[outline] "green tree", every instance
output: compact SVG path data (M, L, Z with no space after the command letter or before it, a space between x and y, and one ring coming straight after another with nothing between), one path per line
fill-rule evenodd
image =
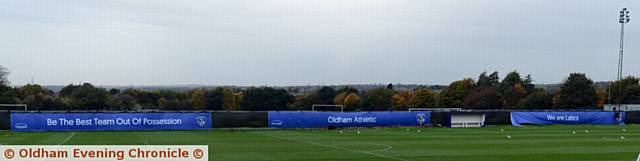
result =
M164 89L157 92L158 98L157 102L159 109L166 110L180 110L187 109L188 106L183 102L187 101L191 101L190 97L186 93L182 92L177 92L173 90L166 90ZM130 95L133 96L138 102L141 101L147 101L148 97L145 97L150 94L143 94L147 92L143 92L138 94L138 96L134 95ZM125 94L129 94L128 90L123 93ZM149 104L147 103L138 103L141 104ZM134 94L139 92L135 92L131 94Z
M135 108L137 104L135 98L132 96L124 94L120 94L119 96L118 94L118 98L123 104L123 108L124 106L125 110L134 110L134 106Z
M331 87L325 86L324 86L321 88L316 92L319 100L317 101L319 105L320 104L333 104L333 101L337 93L335 89Z
M432 90L425 88L418 88L420 89L416 89L414 93L414 97L411 98L410 103L410 107L417 108L436 107L437 105L437 96Z
M178 110L194 110L193 105L193 99L190 97L186 98L188 99L178 100L177 104L178 102Z
M500 93L498 89L500 83L498 71L494 71L494 72L487 76L485 71L478 77L478 81L475 88L465 97L464 103L465 107L470 108L489 109L502 107Z
M289 106L293 109L302 110L310 110L313 104L335 104L334 99L336 98L337 92L334 88L328 86L324 86L319 89L313 92L302 95L296 97L295 101Z
M134 109L136 106L135 98L132 96L125 94L120 93L122 94L111 95L107 97L107 102L106 104L113 110L134 110Z
M8 79L9 71L4 67L0 65L0 103L12 104L19 103L20 101L19 95L19 91L13 87L9 87L9 83Z
M463 107L464 105L464 100L465 98L475 86L475 82L471 79L470 78L466 78L466 79L455 81L453 82L441 92L441 96L440 105L446 107Z
M9 73L8 69L4 67L1 64L0 67L0 86L8 86L9 84L8 77Z
M625 98L626 97L637 97L639 96L630 95L628 94L632 94L627 92L631 87L640 85L640 78L635 77L631 76L629 76L622 79L623 80L618 80L613 82L610 87L611 93L612 103L615 103L628 104L627 100L628 101L633 101L633 99Z
M502 81L500 82L499 87L500 91L504 91L508 89L509 88L511 88L517 84L523 84L523 81L520 75L517 71L513 71L509 73L508 73Z
M299 110L310 110L313 104L320 104L319 100L320 100L317 92L313 92L303 95L297 96L295 102L291 105L292 107L292 109ZM342 104L342 102L339 102L335 104Z
M179 93L172 90L165 90L153 91L149 91L134 89L127 89L123 92L120 93L131 96L135 98L136 106L138 106L143 109L155 109L159 107L158 103L160 98L163 97L167 98L186 99L188 96L185 92Z
M541 89L538 89L524 98L521 102L519 106L529 109L547 109L552 108L553 103L552 98L553 100L553 95Z
M13 104L20 103L19 91L16 89L12 87L1 85L0 86L0 102L8 104Z
M72 109L72 100L70 98L66 97L54 97L54 106L53 110L68 110Z
M294 101L295 97L289 94L286 90L282 89L277 89L269 87L263 87L259 88L253 87L248 89L243 92L243 101L241 105L244 109L248 110L257 111L280 110L286 110L289 104Z
M499 96L498 89L496 86L490 85L482 85L484 86L479 86L473 89L465 99L464 101L465 107L469 108L480 109L496 109L501 107L500 97Z
M39 110L37 111L44 110L54 110L56 109L54 99L54 97L50 95L46 95L41 93L39 94L31 94L25 97L24 99L24 103L27 104L30 110Z
M633 86L626 87L624 92L623 93L623 94L621 102L628 104L640 104L640 85L631 85Z
M481 86L496 86L500 83L499 76L497 71L494 71L494 72L487 76L486 73L486 72L481 73L476 84L476 86L480 87Z
M529 75L525 76L525 77L523 81L523 86L525 89L527 93L531 93L535 91L536 89L534 83L533 85L533 80L531 76L532 75Z
M120 93L121 92L120 89L114 88L110 89L109 90L109 94L112 95L116 95Z
M123 109L123 103L119 98L118 100L117 96L111 95L106 95L105 106L106 104L106 109L111 110L118 110Z
M206 91L205 95L204 96L206 101L207 107L206 109L209 110L223 110L224 102L224 96L225 98L224 90L226 89L219 87L217 89L211 90Z
M365 109L365 110L372 111L387 110L391 109L392 105L391 98L394 94L394 92L392 89L384 88L380 87L382 88L378 88L365 92L363 96L362 103Z
M70 96L73 91L81 86L82 85L78 85L70 84L62 88L59 92L59 96L66 97Z
M596 108L596 105L598 98L596 94L596 91L593 85L593 81L586 77L586 75L582 73L571 73L570 75L562 85L561 88L556 106L564 108Z
M70 96L73 102L73 106L77 109L92 110L102 110L106 108L105 105L106 97L107 93L105 89L95 87L89 83L84 83L83 85L73 91Z

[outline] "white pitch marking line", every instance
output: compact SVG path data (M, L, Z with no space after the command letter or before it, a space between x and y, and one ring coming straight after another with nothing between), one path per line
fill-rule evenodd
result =
M380 154L373 153L369 151L363 151L347 148L329 145L319 143L308 141L290 138L286 138L274 136L267 135L267 136L280 139L285 140L300 142L314 145L323 147L336 149L341 150L345 150L353 152L361 153L388 159L404 161L408 161L408 160L391 156L384 155Z
M616 138L602 137L603 140L608 141L624 141L619 138Z
M70 140L76 133L74 131L73 133L66 138L66 139L56 145L60 145L64 144Z
M384 144L370 143L367 142L366 144L374 145L379 146L384 146L387 148L375 150L365 151L368 152L378 152L387 151L393 148L391 145Z

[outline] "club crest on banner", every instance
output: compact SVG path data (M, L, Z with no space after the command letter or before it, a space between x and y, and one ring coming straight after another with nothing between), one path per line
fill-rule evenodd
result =
M206 118L203 116L198 116L197 119L197 123L199 127L204 127L206 124Z
M418 125L424 125L426 121L426 117L428 116L424 115L426 114L421 113L417 114L416 118Z

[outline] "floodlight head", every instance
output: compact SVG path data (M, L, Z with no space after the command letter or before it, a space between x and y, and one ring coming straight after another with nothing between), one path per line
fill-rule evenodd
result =
M628 12L627 8L623 8L620 12L619 24L620 23L626 23L630 22L629 10Z

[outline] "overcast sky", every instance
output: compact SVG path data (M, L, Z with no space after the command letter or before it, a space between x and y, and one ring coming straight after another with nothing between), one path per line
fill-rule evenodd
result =
M59 0L1 0L0 5L0 64L10 70L9 80L16 86L32 82L49 85L65 85L70 83L89 82L100 85L166 85L189 84L224 85L310 85L388 83L446 84L452 81L468 77L476 78L483 71L499 71L502 78L508 71L517 70L523 74L531 74L536 83L560 83L572 72L583 72L596 81L612 80L616 75L620 26L617 21L618 13L622 7L630 7L632 22L626 25L625 75L640 76L640 23L640 1L589 0L335 0Z

